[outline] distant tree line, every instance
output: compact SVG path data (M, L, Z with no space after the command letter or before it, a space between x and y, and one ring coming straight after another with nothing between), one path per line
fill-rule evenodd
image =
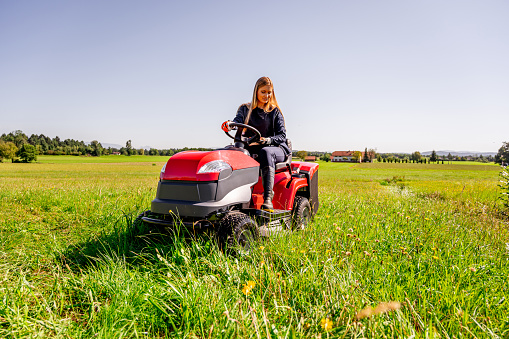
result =
M363 162L374 162L374 161L386 163L419 163L423 164L440 163L449 163L453 161L473 161L485 163L492 162L509 165L509 142L504 142L498 153L495 157L491 155L484 156L483 154L477 155L462 156L449 154L447 155L438 155L434 149L430 155L422 155L418 150L410 154L406 153L377 153L376 148L365 148L364 152L356 151L352 154L355 161L362 159ZM331 158L331 153L325 152L298 150L300 151L293 151L293 157L303 159L309 155L315 156L320 160L328 162Z
M114 154L131 155L155 155L170 156L178 152L191 149L186 147L181 149L177 148L165 149L136 149L132 147L131 140L128 140L125 147L117 148L108 147L104 148L99 141L94 140L87 145L85 142L72 139L61 140L58 136L51 138L42 134L33 134L29 137L20 130L15 131L7 134L3 133L0 137L0 161L4 159L10 159L14 162L15 161L29 162L37 159L37 155L63 155L86 156L97 156ZM195 150L211 150L211 148L192 148Z
M447 155L439 155L433 150L429 156L422 155L419 151L414 152L410 154L404 153L386 153L378 154L377 162L412 163L422 163L426 164L435 163L449 163L453 161L474 161L486 163L495 162L495 157L491 156L493 155L483 156L482 154L478 155L463 156L453 155L450 153Z

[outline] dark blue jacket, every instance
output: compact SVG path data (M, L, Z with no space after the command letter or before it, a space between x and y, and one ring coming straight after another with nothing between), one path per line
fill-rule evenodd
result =
M278 146L283 149L286 155L290 154L290 150L286 142L286 130L283 115L277 107L270 112L266 112L257 107L252 112L248 124L249 125L257 129L260 133L262 137L269 137L272 143L263 145L261 146ZM249 111L247 104L243 104L239 108L233 122L245 124L245 120ZM252 135L252 132L246 130L246 136ZM258 153L255 148L249 151L252 152Z

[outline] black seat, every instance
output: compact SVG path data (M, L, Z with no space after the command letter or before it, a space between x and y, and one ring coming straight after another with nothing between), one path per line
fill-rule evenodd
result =
M276 163L276 165L275 170L278 171L282 169L287 169L291 172L292 153L292 144L290 140L291 139L286 139L286 142L290 150L290 152L287 158L284 162Z

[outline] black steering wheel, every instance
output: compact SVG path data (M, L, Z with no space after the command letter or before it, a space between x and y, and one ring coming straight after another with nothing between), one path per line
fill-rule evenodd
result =
M246 146L249 146L251 143L259 141L261 139L261 135L259 131L255 128L249 125L238 123L231 122L229 125L231 129L238 129L237 133L233 137L229 132L225 131L225 134L234 140L234 141L243 143L245 147ZM253 136L249 137L245 137L241 135L244 128L250 130L255 133Z

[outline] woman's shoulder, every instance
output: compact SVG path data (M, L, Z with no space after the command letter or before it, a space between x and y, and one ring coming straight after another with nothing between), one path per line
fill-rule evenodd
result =
M276 105L270 113L274 114L275 115L281 115L282 117L282 113L279 107L277 106Z
M240 105L238 109L238 111L243 110L249 110L250 106L251 108L251 103L244 103Z

